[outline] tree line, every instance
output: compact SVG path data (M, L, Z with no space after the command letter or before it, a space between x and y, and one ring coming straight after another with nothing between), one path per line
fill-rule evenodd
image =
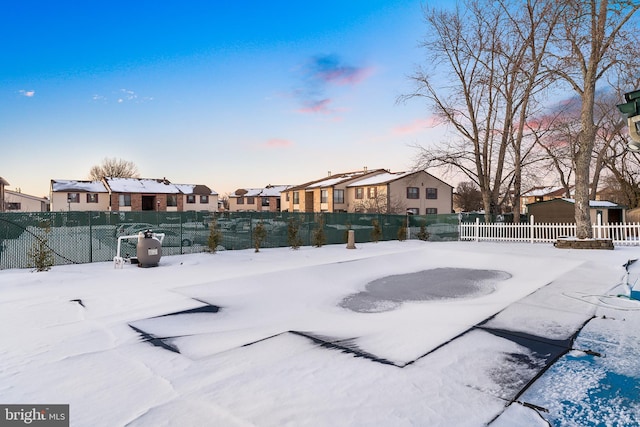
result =
M451 7L439 8L425 7L423 11L428 33L421 44L427 60L410 77L414 84L414 91L399 98L403 101L417 98L426 100L436 118L449 128L446 140L417 146L416 169L439 167L463 175L467 185L478 189L487 219L510 208L518 221L522 192L535 185L554 184L562 186L568 195L573 186L578 239L592 237L589 210L589 202L603 182L618 189L619 201L630 207L638 206L640 160L637 153L626 150L628 137L625 118L616 110L616 104L623 102L623 94L640 87L636 12L640 7L638 1L622 0L464 0Z

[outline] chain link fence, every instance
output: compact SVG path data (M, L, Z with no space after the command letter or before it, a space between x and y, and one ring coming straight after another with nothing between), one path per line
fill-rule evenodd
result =
M313 234L321 225L326 244L346 244L349 229L354 231L356 243L375 241L375 221L379 226L380 235L377 240L398 240L401 227L409 231L407 238L415 240L419 236L428 240L458 240L458 216L454 214L417 216L352 213L229 212L225 213L197 212L143 212L60 212L0 213L0 269L34 267L34 252L39 247L48 249L53 257L53 265L112 261L117 251L118 237L137 234L148 229L165 234L162 247L163 255L187 254L206 251L212 223L221 234L218 250L233 250L254 248L254 232L259 222L266 230L266 236L260 247L289 247L289 224L296 224L301 246L313 245ZM127 257L136 255L136 241L122 239L121 256Z

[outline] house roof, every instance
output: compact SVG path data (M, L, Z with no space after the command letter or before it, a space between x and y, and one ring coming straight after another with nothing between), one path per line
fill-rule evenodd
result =
M348 187L367 186L385 184L420 172L397 172L393 173L389 172L385 172L380 174L356 180L356 181L348 185Z
M94 181L72 180L51 180L51 188L53 192L59 192L66 191L100 193L104 193L109 192L105 186L102 181Z
M218 193L211 189L207 186L203 185L185 184L174 184L178 189L181 193L185 194L206 195L217 195Z
M376 175L382 173L389 172L383 169L376 169L371 171L363 170L330 175L320 179L308 182L304 184L289 188L289 190L314 189L315 188L325 188L330 187L362 177Z
M50 202L48 198L44 197L39 197L19 192L8 190L5 191L6 195L7 195L19 197L41 202L48 203Z
M288 185L269 185L264 188L247 188L239 189L235 192L228 197L279 197L281 193L294 186Z
M555 193L564 191L564 187L560 186L538 186L530 189L522 194L523 197L539 197L543 196L552 195Z
M608 201L596 200L589 200L589 208L602 208L619 209L623 209L624 207L613 202ZM527 206L538 205L552 203L566 203L575 204L575 199L565 198L559 198L543 201L527 204Z
M108 187L113 193L144 193L167 194L173 194L180 193L180 189L175 185L164 179L123 178L116 178L106 177L104 179Z

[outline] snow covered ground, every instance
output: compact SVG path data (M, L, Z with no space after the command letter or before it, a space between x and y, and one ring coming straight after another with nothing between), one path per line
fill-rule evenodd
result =
M624 262L640 257L640 249L619 247L613 251L561 250L549 245L407 241L358 244L354 251L341 244L319 248L245 250L163 257L158 267L145 269L127 265L118 270L110 263L58 266L43 274L24 270L0 270L0 404L70 404L71 426L478 426L559 425L636 425L640 417L640 303L615 297L625 279ZM638 276L635 265L631 266L631 283Z

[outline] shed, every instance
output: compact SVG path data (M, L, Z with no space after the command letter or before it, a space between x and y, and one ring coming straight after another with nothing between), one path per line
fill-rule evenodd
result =
M575 199L560 198L533 203L527 205L527 210L529 214L534 216L536 222L549 223L575 223ZM610 223L620 223L625 221L625 207L608 201L589 200L591 221L593 224L597 223L597 216L601 215L603 224Z

